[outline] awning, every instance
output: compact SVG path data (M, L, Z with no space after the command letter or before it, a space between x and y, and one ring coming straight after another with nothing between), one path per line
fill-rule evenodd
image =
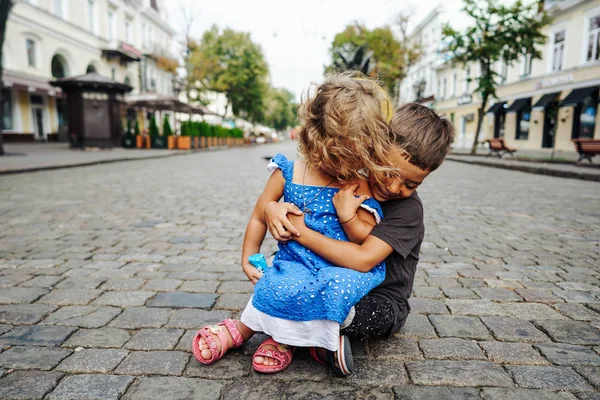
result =
M531 105L531 97L526 97L528 98L521 98L514 101L506 110L507 114L509 112L519 112L528 107Z
M570 106L575 106L580 105L589 95L598 94L598 86L594 86L592 87L587 87L583 88L575 89L562 101L560 105L561 107Z
M152 94L150 95L145 95L131 96L126 99L128 106L134 108L145 108L153 110L158 110L171 111L183 113L205 115L216 115L204 107L200 106L191 105L180 101L174 97L161 95Z
M555 92L553 93L545 94L534 104L533 108L544 109L552 102L556 100L560 94L562 92Z
M497 114L503 112L505 109L506 102L505 101L503 102L498 102L494 104L488 109L486 113L490 113Z
M17 87L25 89L32 93L47 93L51 96L55 95L59 95L62 93L60 88L52 87L47 79L45 78L23 73L18 73L11 71L4 70L2 77L4 87Z

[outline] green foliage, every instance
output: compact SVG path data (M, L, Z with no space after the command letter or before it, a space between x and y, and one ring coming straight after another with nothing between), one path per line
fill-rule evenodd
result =
M134 135L136 136L140 135L140 132L139 123L137 119L138 118L136 118L134 126Z
M235 128L231 129L231 137L236 138L244 138L244 133L242 129L238 128Z
M326 72L336 70L357 69L369 76L380 78L391 92L399 80L406 75L406 57L405 50L399 41L394 36L390 27L386 26L370 30L363 25L356 23L346 27L344 31L336 35L329 50L333 61L331 65L326 67Z
M294 94L283 88L274 88L269 91L269 95L266 101L265 124L279 131L286 129L288 127L297 125L297 117L296 113L297 105L294 100Z
M190 82L195 89L202 94L207 91L212 91L225 94L228 100L227 109L230 104L234 115L256 122L260 122L264 119L263 110L263 101L268 88L268 67L265 61L261 48L251 40L249 33L235 31L231 29L220 30L214 26L204 33L200 42L190 46Z
M163 127L163 135L166 136L172 136L173 133L170 124L169 119L167 115L164 116Z
M127 117L126 126L126 135L133 135L134 133L132 131L133 127L132 126L132 120L128 118Z
M150 117L149 131L149 135L152 136L158 136L159 134L159 132L155 117L153 114L151 118Z
M537 4L525 4L520 0L509 6L500 4L495 0L464 0L463 11L473 19L473 25L462 31L457 31L449 25L444 26L443 33L445 40L449 40L447 51L452 55L452 64L477 64L480 69L480 74L475 80L477 84L475 91L479 93L482 99L477 128L472 149L472 154L476 150L483 114L490 96L496 98L496 88L501 78L494 68L495 63L502 61L511 66L523 56L529 55L533 59L541 59L541 52L538 47L546 43L546 36L542 29L551 22L551 18L544 12L540 14L537 10Z

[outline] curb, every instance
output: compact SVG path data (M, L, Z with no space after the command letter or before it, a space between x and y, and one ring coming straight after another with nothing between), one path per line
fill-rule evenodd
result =
M460 156L455 156L449 155L445 159L452 161L468 164L477 165L501 169L505 169L529 173L541 175L551 176L575 179L590 181L600 182L600 174L587 174L569 171L564 171L552 169L548 169L540 166L516 165L504 164L473 160L465 160L460 158Z

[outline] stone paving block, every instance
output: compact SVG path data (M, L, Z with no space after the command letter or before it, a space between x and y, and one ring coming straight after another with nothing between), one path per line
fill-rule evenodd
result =
M121 269L118 270L88 270L92 272L89 276L92 277L96 277L108 279L128 279L133 277L137 273L133 270ZM106 289L102 286L99 288L104 290ZM114 289L117 290L126 290L124 289ZM130 289L133 290L135 289Z
M111 291L103 294L94 301L93 305L104 305L124 307L130 307L143 306L147 300L153 297L157 293L146 291Z
M21 400L41 400L45 394L52 390L57 384L63 374L55 372L31 371L16 371L0 379L0 398L4 399Z
M542 366L505 366L513 377L518 386L525 388L578 391L580 390L587 391L594 389L586 382L586 380L576 373L569 367Z
M135 274L135 277L147 280L148 279L164 279L169 275L165 272L153 271L140 271Z
M455 338L448 338L444 339L420 340L419 345L426 359L455 360L487 360L487 359L478 345L473 341Z
M56 368L57 371L72 373L107 373L111 371L130 353L126 350L116 349L83 349L75 352L71 356L61 362Z
M184 308L190 308L211 309L215 302L216 296L212 294L194 293L173 292L171 293L158 293L152 301L150 301L148 305L152 307L161 307Z
M445 298L444 294L437 287L423 286L413 286L413 295L417 298L424 298L441 299Z
M156 328L163 326L168 322L173 311L171 309L153 308L146 307L148 308L133 308L125 309L122 314L121 314L109 324L109 326L127 329Z
M139 378L137 382L133 384L122 398L122 400L140 400L157 399L182 400L219 400L224 386L223 383L211 380L177 377L153 377L149 378Z
M138 253L136 254L130 254L124 255L118 258L118 261L126 262L128 263L137 262L160 263L165 257L161 255L147 254Z
M486 300L476 300L454 299L446 299L444 302L450 310L452 314L458 315L481 316L488 316L492 315L501 316L507 316L510 314L502 304ZM517 304L511 303L511 307Z
M492 337L488 330L485 326L478 318L461 316L430 315L429 318L440 337L456 337L460 338L482 340L491 339Z
M409 362L406 365L413 383L419 385L444 385L464 387L475 386L510 387L514 385L512 380L502 367L498 365L483 361L448 361L426 360L422 361Z
M404 325L396 335L396 336L400 337L409 338L426 338L430 339L433 338L437 338L437 335L427 316L423 315L415 314L410 313Z
M554 295L551 290L535 289L526 289L516 289L515 292L519 294L527 302L531 302L549 304L561 303L565 301L564 300Z
M553 292L553 293L567 302L580 303L597 302L598 300L594 295L588 292L583 291L565 290L557 290Z
M34 324L38 322L47 314L57 309L57 306L36 304L19 304L17 305L10 305L0 306L0 323L5 323L15 325L30 324Z
M554 284L550 282L536 281L527 280L523 280L519 282L527 289L532 289L551 290L549 291L557 290L560 288Z
M0 324L0 335L9 331L14 327L12 325Z
M410 298L409 302L411 309L411 313L418 314L449 314L449 312L443 301L433 299L417 298Z
M600 321L600 312L595 311L587 307L583 304L577 303L561 303L554 306L557 310L569 318L579 321Z
M192 349L192 339L194 338L197 331L196 329L193 329L185 331L184 335L180 338L179 342L175 348L175 350L183 351L191 353Z
M54 368L60 361L69 356L72 352L62 349L38 347L23 347L17 346L9 349L1 354L0 355L0 367L8 369L27 369L50 370Z
M149 279L146 283L142 288L142 290L150 290L156 292L172 292L176 290L180 286L183 281L176 279Z
M129 342L125 346L125 348L133 350L171 350L175 348L181 337L184 333L184 329L166 329L143 329L137 332Z
M503 305L508 316L528 320L544 319L553 320L565 320L565 317L550 306L545 304L533 303L512 303L508 304L503 304Z
M479 296L472 290L468 288L454 287L442 287L441 289L446 297L453 299L479 299Z
M68 348L86 347L95 348L121 348L126 342L130 340L131 336L128 331L121 329L106 327L107 328L93 329L81 329L70 337L62 346Z
M592 365L600 365L600 355L596 354L593 350L583 346L565 344L561 343L546 343L534 345L547 359L557 365L569 366Z
M237 379L249 376L250 375L252 362L250 358L236 354L228 354L228 356L211 366L204 365L199 362L192 356L190 361L184 373L185 376L191 377L211 379Z
M556 285L565 290L582 291L586 291L595 292L600 291L600 287L597 286L589 283L583 282L561 282L556 284Z
M392 337L386 340L381 340L370 342L371 354L378 360L403 361L422 359L422 355L415 340L395 337Z
M479 390L474 388L463 388L441 387L413 386L393 386L394 399L397 400L479 400Z
M495 301L524 301L521 297L513 291L508 289L500 288L491 288L474 288L473 290L480 298Z
M106 290L129 291L134 291L142 287L146 280L139 278L113 278L115 279L110 279L103 284L100 289Z
M575 366L575 370L581 375L585 377L590 383L598 389L600 386L600 367L596 366Z
M54 289L49 293L38 301L38 303L43 304L66 305L86 305L102 294L102 290L88 289Z
M481 393L481 397L485 400L533 400L531 399L540 400L576 400L576 397L570 393L566 392L556 392L543 390L512 388L484 388Z
M228 311L212 311L188 309L182 309L174 311L165 327L172 328L199 329L206 325L219 323L225 319L231 317L231 313Z
M180 271L176 272L170 272L167 276L167 278L172 279L180 279L185 281L190 280L213 281L217 281L221 279L222 275L220 272L191 271Z
M320 364L315 365L315 361L306 353L300 352L297 351L294 357L294 361L286 370L286 374L279 377L281 379L288 379L292 376L294 380L301 381L305 381L322 382L328 380L328 367ZM251 370L250 375L261 375ZM358 369L358 368L355 363L355 375ZM354 383L348 379L347 383L349 384ZM332 383L336 383L335 377Z
M61 289L82 289L86 288L91 289L95 289L107 280L106 278L90 277L70 277L56 285L56 288Z
M252 295L250 294L227 294L225 295L220 295L215 306L215 309L230 310L243 310L248 303Z
M522 286L518 281L511 280L489 279L484 279L484 281L489 288L499 289L512 290L519 288L523 287ZM499 294L500 297L503 294Z
M125 392L134 379L133 377L125 376L103 375L75 375L65 377L56 388L56 389L47 396L47 400L93 399L98 400L111 400L120 398Z
M310 399L329 399L333 400L356 399L358 394L358 387L351 385L342 383L336 384L328 382L300 382L294 385L289 385L285 390L285 395L278 397L291 400Z
M277 399L285 398L284 390L288 387L289 383L283 380L270 380L260 379L254 376L250 378L234 380L228 384L222 391L221 398L224 399L237 399L254 400ZM208 399L212 399L210 396Z
M38 299L50 291L46 288L36 287L27 288L29 287L8 287L0 289L0 304L9 304L30 303Z
M254 289L254 285L249 281L245 282L235 281L227 281L221 283L218 289L218 293L253 293Z
M219 281L189 280L189 281L185 280L179 288L179 292L188 292L211 293L216 293L217 288L222 283Z
M600 393L596 392L582 392L577 394L577 398L580 400L600 400Z
M77 328L52 326L19 326L1 336L0 337L0 344L17 345L55 346L60 346L71 334L77 330Z
M544 333L536 328L531 322L515 318L503 317L482 317L481 320L490 330L495 338L502 341L517 342L526 342L531 343L546 342L551 341Z
M49 288L54 286L65 278L61 276L37 276L32 279L26 281L20 284L20 286L25 287L44 287ZM4 276L0 281L0 282L4 281ZM0 285L1 287L1 282Z
M127 357L114 372L118 374L133 375L164 375L168 376L177 375L181 375L189 360L190 355L186 353L175 351L155 351L151 352L132 352Z
M362 360L354 364L355 370L353 374L348 377L341 377L333 376L333 382L340 383L354 384L359 387L372 386L380 386L405 385L410 383L408 375L402 363L390 361L372 361ZM323 368L317 371L317 376L322 377L326 377L326 373L327 369ZM315 368L312 358L307 365L314 370Z
M540 320L535 322L536 325L550 336L554 341L571 344L590 345L600 345L600 330L591 326L586 322L568 321Z
M531 344L525 343L508 343L504 342L484 341L486 342L478 342L487 355L488 359L492 362L502 364L533 365L549 365L550 363L544 358L533 348Z
M456 287L460 287L460 284L459 284L457 279L449 278L440 278L434 277L436 278L427 278L426 281L427 282L429 286L439 287L441 286Z
M63 260L53 259L36 259L28 261L26 263L20 266L20 267L25 268L29 267L39 269L44 269L51 268L57 266L61 264Z
M21 284L33 278L33 276L31 275L3 275L0 279L0 288L6 288L16 286L20 284L23 286L25 285ZM32 286L36 286L38 285L34 285Z
M48 316L42 322L42 324L56 325L77 326L85 328L98 328L104 326L120 314L122 310L120 308L110 307L88 306L67 306L61 308Z

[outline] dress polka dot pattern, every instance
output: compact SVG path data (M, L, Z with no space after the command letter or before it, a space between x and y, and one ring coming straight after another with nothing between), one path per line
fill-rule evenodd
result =
M381 283L385 277L385 264L381 263L366 274L346 268L337 267L294 241L279 244L279 250L273 262L273 266L269 268L255 286L252 303L255 308L271 316L295 321L330 320L342 323L353 306L370 291ZM307 201L307 208L312 212L304 214L307 227L336 240L348 241L331 200L339 188L304 185L304 186L292 182L294 162L279 153L272 161L281 171L285 180L284 201L297 205L301 210L303 206L303 193ZM368 199L365 204L383 216L379 203L373 199Z

